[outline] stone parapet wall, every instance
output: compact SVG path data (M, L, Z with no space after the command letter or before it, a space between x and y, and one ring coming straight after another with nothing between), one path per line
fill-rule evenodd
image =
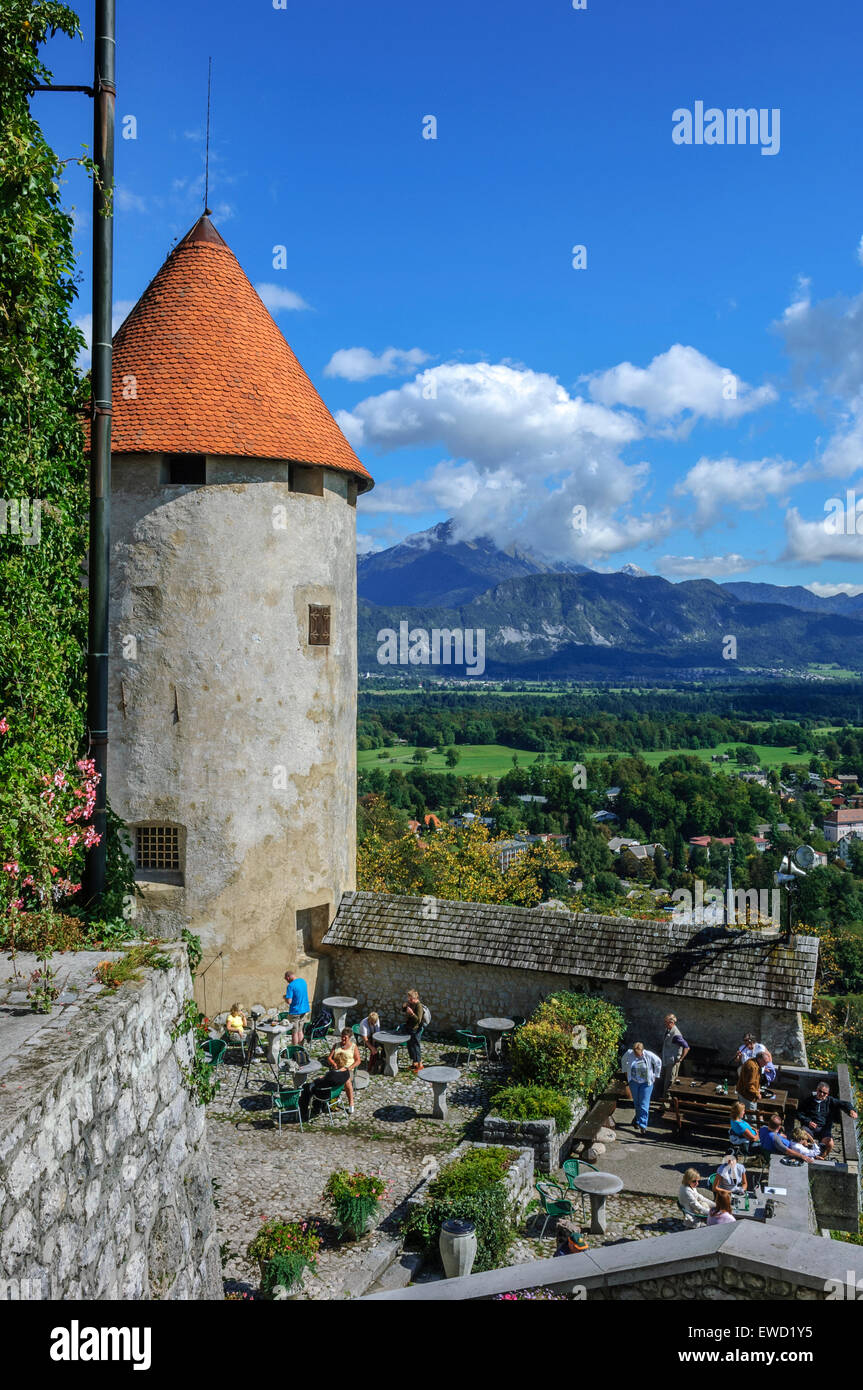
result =
M51 1017L17 1054L5 1060L0 1098L0 1278L10 1290L28 1288L30 1296L67 1300L222 1299L222 1283L204 1115L183 1080L179 1065L192 1057L190 1036L172 1042L169 1035L193 989L183 946L168 945L169 969L147 969L140 981L125 984L112 994L89 994L73 1018Z

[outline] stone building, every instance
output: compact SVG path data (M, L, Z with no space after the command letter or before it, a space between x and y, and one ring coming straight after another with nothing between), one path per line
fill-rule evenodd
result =
M314 968L302 947L327 927L343 892L355 883L356 499L372 483L228 246L205 215L171 253L115 337L112 459L111 654L108 787L111 804L130 829L141 897L137 909L143 930L170 937L187 925L199 933L204 948L200 1002L213 1014L239 998L275 997L284 971L300 959L314 985Z
M693 928L671 922L349 891L321 945L327 955L332 988L358 998L362 1011L374 1006L387 1022L397 1021L407 988L416 987L433 1015L433 1027L446 1031L472 1025L482 1016L528 1015L544 996L560 988L595 993L624 1008L629 1043L640 1039L653 1050L661 1039L664 1015L674 1011L691 1046L716 1049L730 1061L746 1030L755 1033L781 1062L802 1066L807 1062L800 1013L810 1011L818 956L818 938L800 935L786 942L776 930Z

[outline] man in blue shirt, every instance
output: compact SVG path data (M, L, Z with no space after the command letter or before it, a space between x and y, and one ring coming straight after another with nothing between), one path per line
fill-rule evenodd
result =
M308 990L305 980L290 970L284 974L287 986L285 996L289 1020L293 1029L292 1037L294 1046L302 1045L304 1036L303 1031L303 1022L310 1010Z
M778 1114L774 1114L769 1117L767 1124L760 1127L759 1132L759 1138L762 1149L767 1155L776 1154L782 1157L799 1158L804 1162L811 1163L813 1158L807 1157L792 1147L787 1137L782 1131L782 1119Z

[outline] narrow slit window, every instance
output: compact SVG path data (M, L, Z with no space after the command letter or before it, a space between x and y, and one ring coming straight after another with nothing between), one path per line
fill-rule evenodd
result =
M179 828L170 826L145 826L136 828L136 856L138 869L146 871L180 873L180 857Z
M329 646L331 629L331 606L309 605L309 645L316 646Z

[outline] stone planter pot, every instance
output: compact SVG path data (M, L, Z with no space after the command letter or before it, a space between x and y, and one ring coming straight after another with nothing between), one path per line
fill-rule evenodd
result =
M439 1247L446 1278L464 1277L471 1273L476 1256L477 1244L475 1225L472 1221L452 1219L442 1223L439 1239Z

